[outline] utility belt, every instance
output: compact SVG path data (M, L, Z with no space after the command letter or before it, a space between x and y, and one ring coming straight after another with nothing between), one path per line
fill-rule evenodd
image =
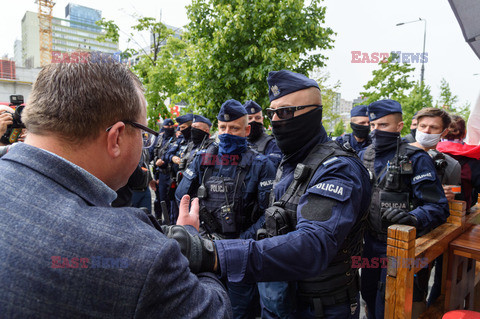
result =
M360 285L359 276L357 275L354 281L352 281L349 285L338 291L333 293L316 294L311 292L314 291L314 287L302 287L308 289L302 289L301 283L299 283L298 295L308 301L314 309L315 318L324 318L324 308L343 304L349 304L350 306L351 315L354 315L358 307L357 297L360 290ZM308 292L304 292L304 290L310 291ZM314 286L314 283L310 284Z

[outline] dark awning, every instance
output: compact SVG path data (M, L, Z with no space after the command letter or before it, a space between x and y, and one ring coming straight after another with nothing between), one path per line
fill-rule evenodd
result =
M480 60L480 0L449 0L452 9L458 21L466 41L471 47Z

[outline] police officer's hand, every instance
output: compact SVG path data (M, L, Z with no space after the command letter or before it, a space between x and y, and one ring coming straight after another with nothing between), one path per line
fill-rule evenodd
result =
M164 162L162 159L158 159L155 164L155 165L160 167L161 166L165 163Z
M177 156L173 156L172 158L172 162L175 164L179 165L181 161L181 158Z
M382 219L386 221L387 223L392 224L400 224L413 226L417 228L418 222L417 218L413 215L400 209L396 208L388 208L382 215Z
M149 183L149 187L154 191L158 190L157 189L157 185L159 184L159 181L157 180L151 180Z
M202 272L215 272L217 269L217 255L215 246L212 240L204 239L198 234L190 234L184 226L175 225L173 226L162 226L162 230L166 236L175 240L179 243L182 253L188 260L191 271L196 274Z

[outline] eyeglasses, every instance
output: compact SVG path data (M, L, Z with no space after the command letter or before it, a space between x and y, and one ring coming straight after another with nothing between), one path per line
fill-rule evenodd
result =
M277 114L277 117L282 120L287 119L293 118L294 116L295 111L301 110L306 108L309 107L322 107L322 105L316 104L312 104L310 105L294 106L290 106L280 107L275 109L269 108L266 109L267 113L267 116L272 120L274 115Z
M123 120L120 122L123 122L141 130L142 131L143 147L144 148L149 148L153 145L155 141L155 137L159 135L159 133L141 124L127 120ZM106 129L107 133L113 126L113 125Z

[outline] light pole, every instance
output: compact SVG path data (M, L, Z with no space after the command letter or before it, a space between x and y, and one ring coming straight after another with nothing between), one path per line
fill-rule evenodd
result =
M421 77L421 84L423 88L424 80L424 68L425 52L426 34L426 26L427 22L426 19L419 18L418 20L411 21L407 22L397 23L396 26L400 26L406 24L422 21L424 21L424 32L423 51L422 58Z

